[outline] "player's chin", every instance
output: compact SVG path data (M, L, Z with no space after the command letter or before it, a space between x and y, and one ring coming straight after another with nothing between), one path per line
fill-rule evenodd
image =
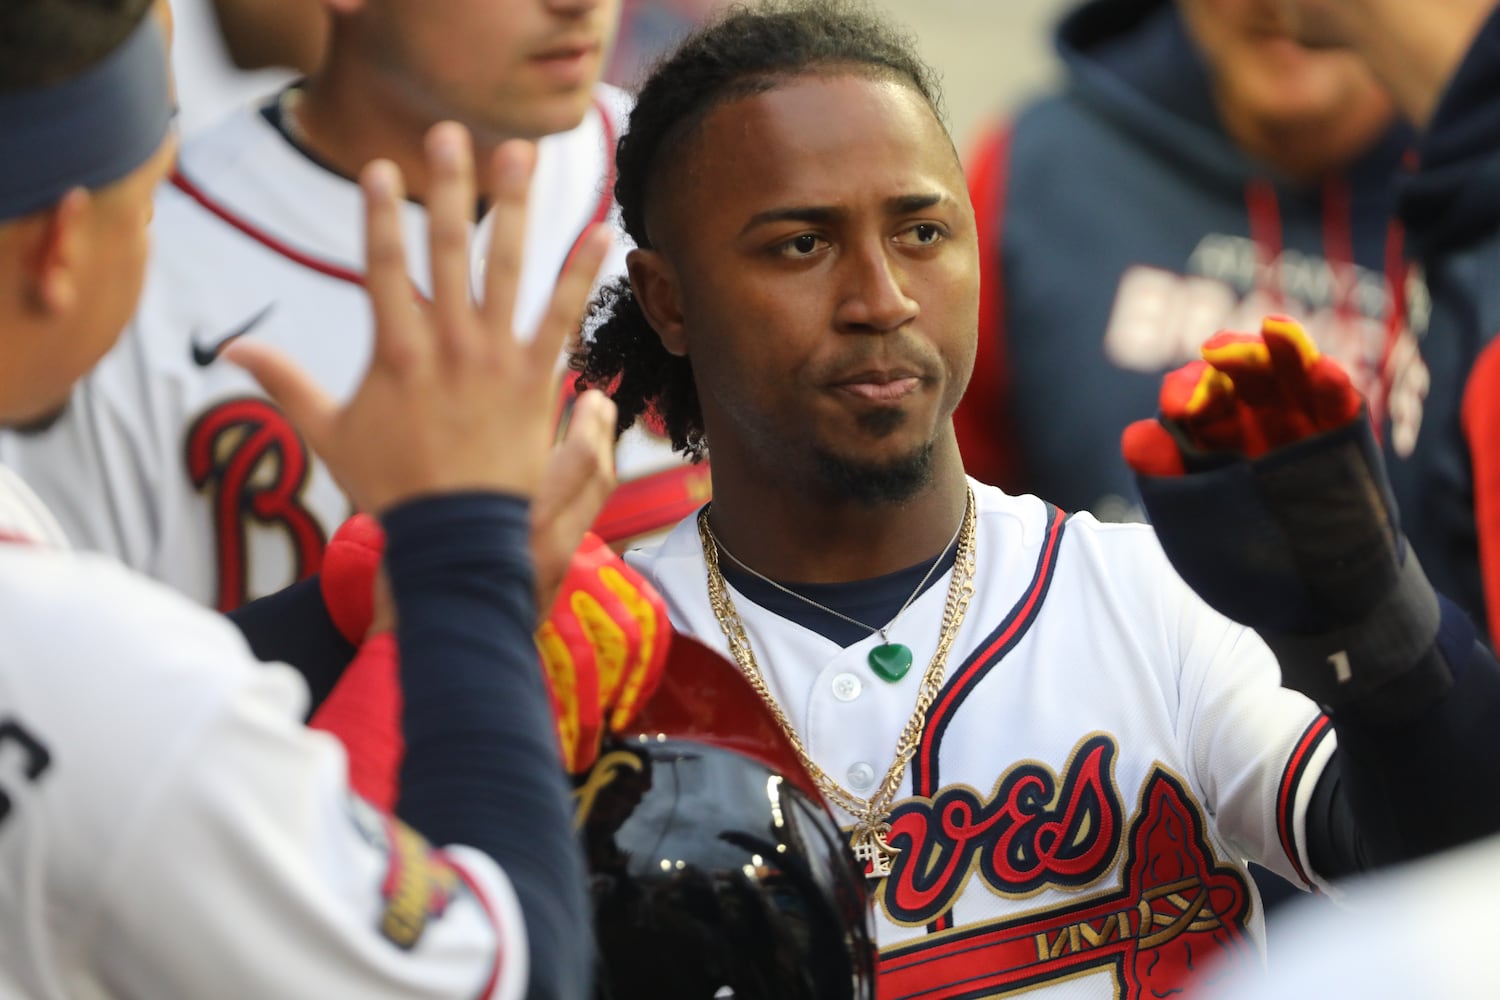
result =
M570 131L580 125L593 105L593 83L586 86L552 89L537 93L525 103L521 117L509 117L506 121L496 123L496 133L507 138L517 137L539 140L547 136Z
M869 506L905 503L931 483L936 445L929 440L898 446L891 442L881 449L818 448L813 452L819 475L827 489L836 496Z
M7 418L0 422L0 429L16 433L23 436L36 436L47 432L59 422L67 413L69 404L67 400L37 414Z

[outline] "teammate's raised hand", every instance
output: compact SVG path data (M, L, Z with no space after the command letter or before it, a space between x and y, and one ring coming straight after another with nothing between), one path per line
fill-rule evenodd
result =
M531 550L536 578L537 605L540 616L547 614L578 547L615 486L614 448L617 411L614 403L599 390L587 390L574 403L563 439L553 450L545 476L533 500L531 511Z
M428 132L426 149L432 181L428 204L432 301L421 301L408 277L400 220L403 180L394 164L375 160L360 175L366 203L366 287L375 318L374 353L366 375L348 403L337 405L287 356L259 343L236 342L224 355L248 370L301 431L360 509L375 513L417 496L473 489L532 495L538 490L550 453L558 355L566 338L578 328L590 287L610 241L605 230L590 232L563 273L535 336L525 343L512 334L512 318L523 253L527 194L536 151L528 142L503 143L492 158L489 191L495 209L482 306L469 293L469 236L476 191L471 140L462 126L443 122Z

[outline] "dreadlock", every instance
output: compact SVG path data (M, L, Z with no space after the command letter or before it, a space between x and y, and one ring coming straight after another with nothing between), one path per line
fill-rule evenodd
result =
M941 95L933 73L916 55L911 41L855 0L767 0L754 6L734 5L684 40L675 51L658 62L644 83L617 148L615 193L627 234L639 248L652 248L646 222L657 189L658 165L668 161L712 110L723 104L772 89L787 79L823 70L852 71L895 78L912 86L943 122ZM636 302L627 277L608 284L589 308L591 333L570 359L578 390L595 387L607 390L618 406L620 433L644 416L660 421L675 449L698 461L707 456L707 442L690 360L667 352Z

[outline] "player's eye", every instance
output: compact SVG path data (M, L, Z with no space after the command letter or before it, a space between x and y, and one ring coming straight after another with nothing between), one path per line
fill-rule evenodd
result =
M826 241L814 234L804 233L795 236L777 245L776 250L782 256L796 259L810 256L826 246Z
M898 235L898 242L920 246L930 246L941 242L946 236L945 230L937 224L924 222L911 226Z

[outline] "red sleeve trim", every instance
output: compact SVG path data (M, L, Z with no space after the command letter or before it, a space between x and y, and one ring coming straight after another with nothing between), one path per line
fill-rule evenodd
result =
M1468 442L1474 483L1474 510L1486 613L1491 634L1500 626L1500 338L1490 342L1480 353L1466 383L1463 397L1461 415L1463 429Z
M1279 839L1283 850L1299 879L1310 888L1314 887L1301 861L1295 834L1295 809L1298 791L1317 747L1333 730L1327 715L1320 715L1308 726L1294 748L1283 775L1277 801L1276 813Z
M1011 492L1020 492L1020 460L1010 416L1008 357L1006 351L1005 295L1002 253L1011 133L1008 123L981 136L968 161L968 184L976 218L981 277L977 347L973 374L953 421L967 472L976 478Z
M593 103L601 124L601 139L604 155L604 168L597 200L589 221L576 236L566 256L559 274L565 271L574 258L583 239L593 228L607 220L614 203L614 189L616 178L616 161L617 137L615 125L605 104L596 97Z
M495 932L495 952L489 975L482 990L476 994L476 1000L489 1000L493 995L499 981L504 959L503 934L498 915L484 890L463 865L446 853L439 852L445 861L457 874L485 914Z

